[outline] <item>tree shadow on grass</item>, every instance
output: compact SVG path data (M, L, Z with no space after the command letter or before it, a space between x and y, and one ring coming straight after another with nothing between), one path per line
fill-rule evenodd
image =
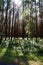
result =
M2 62L12 63L15 64L16 63L18 65L29 65L27 61L27 57L26 59L24 55L24 57L22 56L23 57L15 56L11 56L11 53L8 48L5 54L2 58Z
M16 57L15 54L11 54L12 49L13 50L12 46L10 49L8 44L8 47L5 53L5 54L1 59L2 62L15 64L16 63L18 65L29 65L28 61L27 63L27 58L24 56L19 56L18 52L17 51L16 49Z

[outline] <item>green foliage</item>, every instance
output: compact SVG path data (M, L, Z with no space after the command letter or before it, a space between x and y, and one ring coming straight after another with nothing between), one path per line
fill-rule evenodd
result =
M27 40L23 39L25 40L21 39L23 40L17 39L13 39L15 40L8 40L10 41L6 40L7 41L2 40L0 46L1 47L5 48L8 47L9 49L13 49L14 47L18 48L18 47L22 48L19 50L24 51L21 53L28 53L30 51L34 52L32 51L36 52L40 52L38 53L43 52L43 41L42 43L43 40L39 41L41 40L39 38L37 44L36 41L31 39L30 40L28 39L29 40L25 39Z
M8 46L9 49L13 49L13 41L10 40Z
M36 27L36 22L35 24L36 20L35 22L36 17L34 16L33 16L36 11L35 12L35 8L33 8L32 3L33 2L37 2L34 0L23 0L24 4L23 2L24 5L23 6L24 9L22 14L24 22L26 23L25 28L26 33L28 36L29 38L29 36L33 37L35 33ZM28 16L27 18L25 17ZM31 4L29 3L31 2ZM30 7L29 5L30 4ZM32 14L33 14L33 15L32 16ZM27 23L27 21L28 21L28 22Z
M18 47L19 45L20 44L16 41L14 44L15 47Z
M1 46L2 48L6 48L6 42L4 40L2 43L1 41Z
M19 37L18 39L13 39L13 40L6 39L6 41L5 41L4 40L2 41L2 45L3 47L0 46L0 53L3 53L4 54L1 60L6 62L9 62L10 59L10 62L14 62L14 59L18 58L18 59L24 59L24 60L27 60L28 59L28 60L34 60L37 61L37 60L41 60L42 61L43 60L43 47L41 45L43 45L42 41L43 42L43 40L42 39L37 39L38 40L38 43L36 43L35 39L33 40L33 39L29 39L27 40L27 38L26 39L20 39ZM17 48L21 47L21 49L18 51L18 49ZM16 48L16 50L14 48ZM35 49L37 49L37 51ZM22 55L20 55L22 53ZM6 46L6 45L8 45ZM4 51L3 50L4 49ZM7 49L5 50L5 49ZM0 55L1 56L1 54ZM2 52L3 51L3 52ZM6 52L5 51L6 51ZM5 52L5 53L4 53ZM6 59L7 58L7 59ZM5 60L4 60L5 59Z

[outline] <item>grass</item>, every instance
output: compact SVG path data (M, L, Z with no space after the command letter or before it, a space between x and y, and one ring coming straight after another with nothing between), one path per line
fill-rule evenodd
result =
M12 50L14 49L10 49L6 48L8 49L4 48L3 48L0 53L0 60L1 62L14 63L19 63L21 65L25 64L24 65L26 64L23 62L28 62L28 65L30 64L31 65L33 64L33 65L36 64L40 63L38 64L40 65L42 62L43 64L43 56L40 56L40 54L30 53L26 55L23 55L19 56L16 51ZM34 64L32 63L34 62Z
M20 47L20 43L23 46L23 43L25 43L28 46L27 43L31 44L29 41L26 41L27 39L25 39L25 42L24 42L24 40L21 39L21 41L20 40L18 41L18 39L17 40L15 39L15 40L13 40L14 44L12 43L12 41L9 41L7 40L8 45L5 47L5 46L0 46L0 62L7 62L7 63L16 63L20 65L43 65L43 53L39 53L39 52L30 52L30 51L28 51L28 54L26 53L25 55L24 52L22 51L22 49L18 50L18 48ZM25 47L27 49L28 47L25 46ZM16 40L16 43L15 43L15 40ZM31 46L29 50L31 49ZM12 49L11 47L13 47ZM37 46L34 46L37 47ZM41 41L42 42L42 41ZM9 43L8 42L9 42ZM6 44L6 43L5 43ZM39 43L38 43L39 44ZM19 44L19 45L18 45ZM16 45L17 45L17 46ZM33 45L32 45L33 46ZM16 47L15 47L16 46ZM39 46L38 47L39 47ZM39 51L40 51L40 50Z

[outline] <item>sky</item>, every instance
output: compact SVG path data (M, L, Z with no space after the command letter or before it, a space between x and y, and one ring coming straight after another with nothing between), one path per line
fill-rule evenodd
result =
M13 3L15 1L16 4L19 4L17 3L21 0L12 0Z
M22 0L12 0L12 2L15 2L17 6L20 6ZM36 0L37 3L39 0Z
M15 4L19 7L21 5L21 1L23 0L13 0L11 1L16 3ZM37 3L39 0L36 0Z
M14 2L15 1L16 5L17 4L21 1L23 0L13 0L11 1ZM38 2L38 0L35 1Z
M16 5L19 6L20 6L21 2L21 0L12 0L13 3L14 1Z

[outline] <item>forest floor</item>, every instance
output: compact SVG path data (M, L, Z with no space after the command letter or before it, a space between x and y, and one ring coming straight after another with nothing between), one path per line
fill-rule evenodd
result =
M24 39L25 40L21 39L15 39L12 41L7 39L6 41L2 41L0 44L0 63L6 63L5 65L8 65L6 64L11 65L43 65L43 39L38 39L37 43L36 43L34 38L34 40L30 39L32 40L28 39L30 40ZM32 51L35 50L37 52L30 52L30 51L32 47ZM29 49L28 52L25 50ZM22 49L23 46L23 51ZM39 52L40 50L40 54ZM21 46L22 46L22 47L21 48ZM0 64L1 65L3 64Z
M38 54L34 53L30 53L26 55L24 55L21 53L20 52L18 57L18 53L13 50L5 48L0 48L0 62L11 63L12 63L12 65L14 64L15 65L15 63L18 65L43 65L43 57L42 53ZM6 65L7 65L7 64L6 63ZM9 65L10 65L10 64L9 63Z

